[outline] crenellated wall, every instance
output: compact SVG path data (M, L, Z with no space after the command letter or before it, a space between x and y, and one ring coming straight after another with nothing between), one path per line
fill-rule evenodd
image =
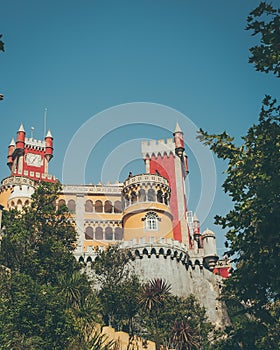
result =
M203 256L190 257L184 244L174 240L162 238L157 240L154 236L150 236L123 242L119 247L123 249L128 249L131 257L131 262L130 267L140 278L143 283L155 278L162 278L171 284L171 290L173 294L182 297L186 297L193 293L197 299L205 308L210 321L219 327L223 327L229 323L227 314L223 303L219 299L222 282L222 278L214 274L203 265ZM90 246L87 251L82 254L75 254L76 258L80 263L87 263L89 270L92 262L97 256L97 252ZM101 250L106 248L100 247Z

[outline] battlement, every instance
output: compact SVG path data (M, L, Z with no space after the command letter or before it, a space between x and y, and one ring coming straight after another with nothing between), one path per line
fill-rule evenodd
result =
M39 140L31 138L25 138L25 145L28 147L33 149L44 150L46 146L46 144L45 140Z
M160 184L164 185L169 186L168 181L167 179L160 175L150 174L140 174L138 175L132 176L127 178L124 182L124 188L136 184L140 184L151 183Z
M1 189L12 187L16 185L26 185L30 186L35 187L35 181L29 178L28 178L21 176L11 176L4 178L1 182Z
M175 156L175 145L174 140L170 138L166 140L156 140L142 141L141 146L143 159L145 159L148 155L148 157L152 157L152 155L159 156L159 155L163 156L165 154L168 156L172 155Z
M139 258L141 259L144 256L150 257L152 255L159 257L160 255L165 258L169 257L172 259L176 259L177 262L181 261L184 264L189 265L189 257L186 245L182 243L172 239L162 238L156 239L153 235L148 237L142 237L138 239L134 239L129 241L123 241L120 245L120 249L129 249L132 260ZM96 246L88 246L86 251L82 255L76 250L75 256L78 261L86 263L94 261L98 255L96 250ZM98 246L98 251L103 251L107 248L103 245Z

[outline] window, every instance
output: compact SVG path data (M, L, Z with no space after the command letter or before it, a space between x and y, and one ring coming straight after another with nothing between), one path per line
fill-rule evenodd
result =
M131 204L133 204L137 202L137 196L135 192L133 191L131 194Z
M141 202L145 202L146 200L146 193L144 189L140 189L138 193L139 201Z
M105 232L105 240L113 240L113 231L111 227L106 227Z
M153 212L150 212L146 214L145 219L145 229L148 231L157 231L158 229L158 224L159 218L157 214Z
M73 214L75 213L76 209L76 204L74 200L69 200L67 205L70 213Z
M113 209L112 204L112 202L108 200L106 200L105 203L104 208L104 212L107 213L112 213L112 207Z
M85 233L85 239L88 240L93 240L93 228L91 227L87 227Z
M163 203L163 194L161 190L158 190L157 193L157 200L159 203Z
M95 239L98 240L103 240L103 229L101 227L97 227L95 231Z
M114 212L117 213L121 213L122 211L122 203L120 201L116 201L114 204Z
M115 240L122 240L123 238L123 231L121 227L116 227L115 230Z
M98 213L102 213L103 211L103 206L102 201L98 200L95 202L95 212Z
M148 201L155 201L155 191L153 189L149 189L148 192Z
M85 204L85 212L93 212L93 202L91 200L87 200Z

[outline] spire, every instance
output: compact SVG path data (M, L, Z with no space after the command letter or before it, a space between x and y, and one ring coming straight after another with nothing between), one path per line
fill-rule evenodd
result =
M52 139L52 133L51 135L50 129L49 129L46 135L46 137L51 137Z
M22 123L21 123L19 128L18 131L25 132L24 128Z
M178 122L177 121L176 126L174 132L175 133L179 132L182 133L183 133L180 127Z
M15 142L14 138L12 138L10 143L9 146L15 146Z
M175 147L175 151L178 157L179 156L183 161L183 156L185 148L184 147L184 135L177 121L176 126L174 133L173 132Z

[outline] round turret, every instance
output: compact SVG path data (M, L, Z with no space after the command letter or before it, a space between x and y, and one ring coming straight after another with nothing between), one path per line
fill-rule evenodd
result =
M16 148L23 151L25 144L25 131L23 125L21 124L17 133L16 144Z
M31 197L34 192L34 187L27 185L16 185L13 189L13 190L9 197L8 202L8 208L15 208L19 210L21 210L23 206L28 206L30 203Z
M218 257L216 253L216 237L213 231L207 229L202 233L202 237L204 252L204 262L206 266L207 267L212 271L214 268L218 259Z
M159 175L147 174L140 174L142 175L131 176L124 181L124 187L122 193L123 206L124 210L123 215L124 240L138 239L145 237L154 237L156 240L163 237L168 238L173 238L172 217L169 206L170 198L170 190L167 179Z
M13 137L12 139L9 146L8 145L8 150L7 165L9 166L10 170L12 169L13 159L13 155L15 148L15 142Z
M45 145L46 143L45 152L45 158L48 160L46 161L50 161L53 156L53 138L49 129L48 132L45 138Z

